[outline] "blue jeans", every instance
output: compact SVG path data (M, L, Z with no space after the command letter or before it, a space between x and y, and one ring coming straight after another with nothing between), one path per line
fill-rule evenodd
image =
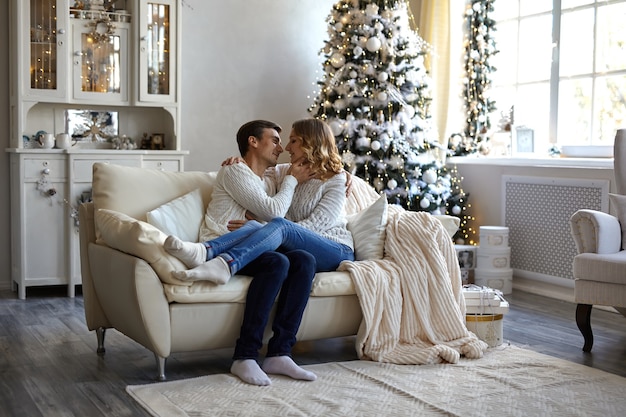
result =
M267 324L272 307L276 300L276 312L272 326L273 335L269 341L267 351L267 356L281 356L290 355L292 348L296 341L296 335L301 322L304 310L308 301L316 268L316 260L311 254L303 250L295 250L284 253L273 251L265 252L246 266L240 272L253 278L248 290L243 320L240 332L240 336L236 344L233 359L257 359L259 351L263 343L264 330Z
M321 236L295 223L283 218L275 218L263 226L255 221L249 221L241 228L204 243L207 248L207 261L219 255L227 261L233 275L266 251L274 251L280 248L280 252L284 253L292 250L301 249L313 255L316 260L316 272L324 272L336 270L340 263L345 260L354 260L354 251L349 247Z

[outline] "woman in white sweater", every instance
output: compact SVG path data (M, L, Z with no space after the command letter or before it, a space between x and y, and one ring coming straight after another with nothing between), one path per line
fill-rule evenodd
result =
M335 270L343 260L354 260L352 235L347 231L344 205L345 201L346 177L332 132L325 122L315 119L305 119L294 122L286 149L290 154L292 163L308 165L313 177L295 187L291 204L284 217L275 217L264 225L254 220L246 222L241 228L211 240L199 243L183 242L173 236L169 236L165 243L165 249L185 263L189 270L174 272L177 278L190 281L207 280L224 284L243 267L266 251L274 250L287 251L297 249L305 250L315 256L318 272ZM278 165L275 169L275 183L280 184L288 178L289 165Z

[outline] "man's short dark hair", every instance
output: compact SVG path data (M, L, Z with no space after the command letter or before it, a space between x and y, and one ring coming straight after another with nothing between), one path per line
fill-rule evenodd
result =
M282 129L280 126L273 122L262 120L255 120L246 123L239 128L236 138L241 157L245 157L249 147L248 140L249 136L253 136L261 139L264 129L273 129L280 133Z

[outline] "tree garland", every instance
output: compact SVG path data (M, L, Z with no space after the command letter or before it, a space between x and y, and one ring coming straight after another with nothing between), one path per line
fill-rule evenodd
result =
M494 20L488 16L494 9L493 5L496 0L469 0L465 14L466 27L467 29L464 45L465 74L463 95L466 114L466 125L463 136L457 133L451 136L448 147L452 156L460 156L478 152L485 153L489 151L489 142L488 132L491 127L489 114L496 110L495 101L491 99L487 93L491 85L491 75L497 69L489 63L490 58L498 52L492 32L496 30Z

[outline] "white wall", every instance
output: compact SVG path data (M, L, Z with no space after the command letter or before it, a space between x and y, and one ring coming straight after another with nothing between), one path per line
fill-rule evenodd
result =
M307 109L312 102L315 83L322 73L319 52L326 37L326 19L335 0L240 0L224 2L195 0L185 0L188 6L183 9L182 123L181 127L183 148L193 151L186 161L186 170L215 170L225 157L238 153L234 137L239 126L249 120L263 118L278 122L288 134L292 121L309 116Z

